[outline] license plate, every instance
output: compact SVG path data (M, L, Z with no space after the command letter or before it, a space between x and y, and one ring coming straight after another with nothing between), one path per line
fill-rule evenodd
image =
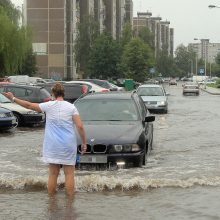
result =
M107 163L107 156L105 155L81 155L80 162L81 163Z

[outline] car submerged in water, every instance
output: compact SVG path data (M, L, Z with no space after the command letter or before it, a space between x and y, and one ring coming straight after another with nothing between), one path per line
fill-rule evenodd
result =
M93 93L80 98L74 103L78 110L86 131L87 137L87 150L85 154L80 156L80 164L100 164L110 166L124 165L126 167L132 166L139 167L145 164L145 160L149 154L152 148L153 136L153 121L155 120L155 116L150 115L143 102L136 92L113 92L109 93ZM80 154L80 139L78 136L78 154Z

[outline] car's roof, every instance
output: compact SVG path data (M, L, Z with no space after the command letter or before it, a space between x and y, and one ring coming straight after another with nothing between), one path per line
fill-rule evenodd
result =
M162 89L162 86L157 84L143 84L138 87L161 87Z
M36 88L42 88L42 86L31 85L21 84L12 83L8 84L5 84L1 86L8 87L14 87L29 88L31 89Z
M135 93L133 92L124 91L120 92L118 91L116 92L98 92L89 94L83 97L83 99L130 99L133 94Z

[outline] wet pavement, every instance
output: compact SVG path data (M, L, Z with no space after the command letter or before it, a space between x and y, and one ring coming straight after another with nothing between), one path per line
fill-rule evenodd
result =
M28 219L38 219L43 220L50 219L104 220L120 219L161 220L186 220L190 219L201 220L214 220L220 219L219 206L220 180L220 150L219 146L220 140L219 132L220 128L220 96L210 94L202 90L199 96L182 96L182 87L179 83L178 86L164 86L169 94L169 107L168 114L155 114L156 118L154 125L154 139L153 150L145 166L141 168L121 169L110 171L106 170L100 171L92 170L76 171L76 194L73 201L67 201L63 190L64 175L62 171L59 177L59 191L54 199L47 197L47 168L41 161L41 153L44 131L44 127L34 128L16 128L14 132L0 133L0 162L1 166L0 179L0 219Z

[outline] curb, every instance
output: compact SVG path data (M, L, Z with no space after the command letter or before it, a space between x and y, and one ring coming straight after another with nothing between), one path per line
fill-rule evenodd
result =
M212 92L206 89L202 88L201 89L201 90L213 95L220 95L220 91L218 92Z

